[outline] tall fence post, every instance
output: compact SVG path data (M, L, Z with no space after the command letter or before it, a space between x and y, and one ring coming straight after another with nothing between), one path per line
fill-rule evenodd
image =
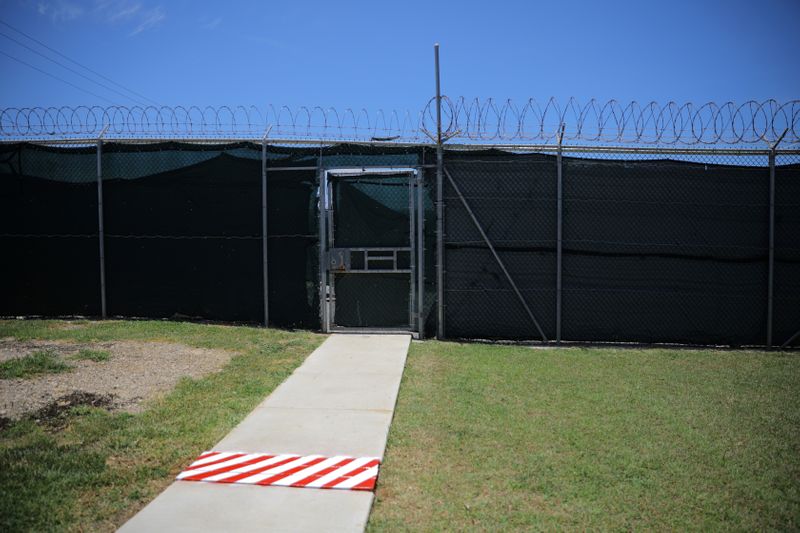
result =
M424 199L423 192L425 184L425 151L423 147L422 154L422 164L417 177L416 189L417 197L417 209L416 213L417 219L417 288L418 292L417 301L417 320L419 339L422 340L425 336L424 314L425 292L425 259L424 255L425 251L424 234Z
M325 333L329 332L328 324L327 285L327 231L326 226L327 212L327 180L323 165L323 145L320 143L317 165L319 200L318 226L319 236L319 256L318 261L319 265L319 294L320 312L321 330Z
M105 255L104 236L104 219L103 196L102 169L102 139L109 126L105 126L97 140L96 151L97 196L98 200L98 230L99 252L100 282L101 310L101 314L102 318L107 318L106 287Z
M775 230L775 171L777 147L788 131L788 127L772 146L770 146L769 157L769 239L768 262L768 285L767 322L766 346L769 350L773 345L773 317L774 295L774 252Z
M443 185L443 152L441 118L441 101L439 55L439 43L434 44L435 60L436 109L437 127L437 154L436 173L437 199L436 203L437 219L437 284L437 338L441 340L445 337L444 310L444 232Z
M769 153L769 239L768 262L768 296L766 346L769 350L772 346L773 308L774 286L774 254L775 212L775 165L776 155L774 146Z
M562 157L562 148L564 129L564 125L562 122L558 136L557 159L557 237L556 258L557 262L556 269L556 344L561 345L562 311L562 247L563 225L563 190Z
M264 324L265 328L269 326L268 265L268 249L267 194L267 137L269 130L267 132L262 140L262 168L261 185L262 193L261 197L262 237L262 258L263 286Z

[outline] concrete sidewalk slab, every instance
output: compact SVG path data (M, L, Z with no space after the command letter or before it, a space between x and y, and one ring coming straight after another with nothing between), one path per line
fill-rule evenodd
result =
M383 457L389 429L410 341L410 335L348 335L331 336L285 381L220 442L213 449L223 451L259 452ZM124 532L164 530L181 531L363 531L373 500L372 492L299 488L248 486L185 481L174 483L120 529Z
M391 412L394 407L397 391L392 389L396 378L389 374L348 373L344 374L339 373L328 375L320 373L310 374L299 372L283 385L273 392L266 407L277 407L301 409L315 408L320 409L370 410Z
M214 447L218 450L232 450L251 453L264 452L262 442L271 442L270 450L285 451L301 455L317 454L327 456L346 455L355 457L364 456L382 456L387 436L384 432L391 422L392 412L379 411L327 409L304 409L298 414L297 409L276 407L259 408ZM307 438L311 433L323 436L319 439Z
M370 492L315 489L192 482L174 483L118 531L125 532L223 532L227 533L333 531L362 532L365 528L374 495Z

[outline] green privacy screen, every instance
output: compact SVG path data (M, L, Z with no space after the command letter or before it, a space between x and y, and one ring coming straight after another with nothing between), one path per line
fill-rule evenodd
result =
M769 173L766 156L705 156L703 162L628 155L623 159L604 159L588 156L563 158L562 338L566 340L662 342L737 345L766 343L769 228ZM449 154L446 165L464 199L449 184L445 186L446 230L445 323L448 337L538 339L539 335L463 205L466 200L549 339L556 337L556 302L557 168L555 156L488 152ZM774 342L780 345L800 329L800 165L787 156L776 170L776 206Z
M763 345L766 337L769 233L769 169L766 155L732 156L595 155L570 153L563 158L562 336L564 340L658 342L739 345ZM104 144L102 154L108 315L113 316L260 322L263 318L261 186L262 156L260 144ZM556 337L557 164L553 155L447 150L444 163L461 194L445 181L444 319L447 338L536 340L539 335L470 214L470 209L548 338ZM100 314L99 248L96 146L50 148L31 144L0 145L0 316L96 316ZM425 262L424 319L428 335L435 331L435 157L427 147L392 148L340 145L329 147L267 147L268 199L269 316L280 327L319 328L318 167L424 166ZM781 345L800 329L800 156L777 155L775 202L774 342ZM342 199L352 203L345 237L356 240L361 232L376 246L384 239L394 242L391 231L380 229L387 216L401 216L394 199L377 192L372 185L348 183ZM354 303L340 318L354 324L381 313L380 299L407 310L405 279L382 292L346 274L340 284L354 286ZM401 317L387 312L387 324Z
M341 248L383 248L411 247L410 231L409 176L385 176L367 175L362 177L334 177L331 181L333 229L333 246ZM335 273L333 279L336 301L334 317L335 326L370 328L411 328L409 311L411 283L410 273L350 273ZM394 261L388 260L385 268L392 268ZM410 268L408 259L402 267Z
M104 144L102 156L108 313L113 316L167 318L197 318L228 321L257 322L263 315L261 191L261 148L251 144L202 146L168 143L143 145ZM62 150L18 145L4 147L3 157L9 160L3 171L0 198L4 257L14 259L3 263L4 296L0 302L1 315L98 315L100 311L96 148ZM270 315L276 326L316 328L318 324L316 279L317 265L316 172L302 170L271 172L268 186ZM274 153L269 156L283 167L316 164L316 159L293 153Z

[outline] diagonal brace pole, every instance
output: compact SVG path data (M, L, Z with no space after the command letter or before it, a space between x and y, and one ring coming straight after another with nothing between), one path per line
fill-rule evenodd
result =
M456 193L464 206L468 214L478 230L502 271L528 315L538 331L543 341L547 342L548 340L540 325L531 310L510 274L495 249L471 208L455 182L447 168L443 168L444 173Z
M794 334L785 342L781 345L781 349L789 347L791 344L796 338L800 337L800 330L799 330Z

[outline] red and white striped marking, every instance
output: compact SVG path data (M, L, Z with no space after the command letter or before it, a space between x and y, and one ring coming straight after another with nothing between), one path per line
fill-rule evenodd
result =
M283 486L319 488L328 489L374 490L381 459L374 457L365 457L357 458L346 456L325 457L318 455L303 456L290 454L251 454L236 452L209 451L204 453L184 471L177 476L177 480Z

